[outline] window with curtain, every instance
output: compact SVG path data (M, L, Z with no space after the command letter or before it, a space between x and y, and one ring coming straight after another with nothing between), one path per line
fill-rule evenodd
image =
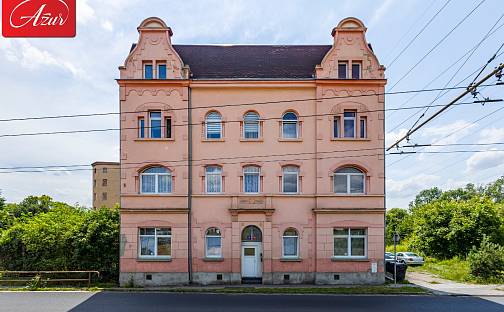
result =
M282 239L283 239L283 257L286 258L296 258L300 255L298 255L299 251L299 236L297 230L293 228L289 228L284 231Z
M154 194L159 193L159 194L172 192L172 177L171 172L169 169L162 167L152 167L143 171L140 175L141 193L146 194L152 193Z
M152 111L149 113L150 127L150 137L153 138L161 138L162 134L162 129L161 112L159 111Z
M171 257L171 228L139 228L139 256L143 258L164 257Z
M297 193L299 188L299 168L295 166L286 166L282 168L282 192L287 193Z
M260 168L256 166L246 166L243 170L244 193L259 193L260 183Z
M209 228L206 232L206 257L213 258L218 258L222 257L222 242L221 233L219 229L214 227L213 228Z
M345 167L335 171L333 179L334 181L334 192L340 194L363 194L365 191L365 174L358 169L350 167Z
M244 133L244 138L247 139L255 139L259 138L259 130L260 126L259 121L259 116L257 113L253 112L249 112L244 115L243 129Z
M347 138L354 138L356 133L356 112L352 112L346 111L344 113L344 137Z
M366 229L348 228L333 228L334 250L333 257L346 257L363 258L367 256L366 248L367 242L367 236Z
M282 120L282 137L287 139L294 138L298 138L298 118L296 114L292 112L288 112L283 115Z
M210 112L206 117L206 138L209 139L218 139L222 138L222 119L220 114L216 112Z
M222 192L222 171L221 167L217 166L207 166L205 170L205 175L206 193L218 193Z

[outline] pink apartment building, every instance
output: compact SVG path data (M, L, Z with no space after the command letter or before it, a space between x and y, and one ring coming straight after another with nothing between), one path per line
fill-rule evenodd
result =
M172 45L172 31L161 19L153 17L143 21L138 28L139 40L132 47L120 71L119 87L121 136L121 236L120 283L144 286L194 283L206 284L260 282L267 284L309 283L326 284L384 283L384 85L384 70L365 38L366 28L359 19L345 18L332 31L333 42L329 45Z

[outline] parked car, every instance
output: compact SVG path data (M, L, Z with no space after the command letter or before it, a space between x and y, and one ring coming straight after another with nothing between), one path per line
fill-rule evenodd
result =
M393 263L395 259L394 254L390 252L385 252L385 258L384 256L385 262L391 262ZM406 262L402 259L399 259L398 257L397 262L400 263L404 263Z
M398 252L397 254L397 258L404 261L409 265L422 265L424 264L424 260L423 257L420 256L415 253L411 252Z

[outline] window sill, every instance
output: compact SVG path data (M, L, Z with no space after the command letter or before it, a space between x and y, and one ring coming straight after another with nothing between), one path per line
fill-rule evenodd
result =
M224 258L222 257L216 257L214 258L210 257L206 257L202 259L205 262L223 262L224 260Z
M147 197L169 197L175 195L172 193L140 193L136 195Z
M172 258L170 257L160 257L146 258L138 257L137 260L137 262L171 262L172 260Z
M358 257L333 257L332 256L331 261L336 262L350 262L348 261L355 262L369 262L369 260L366 256L366 258Z
M136 142L166 142L175 141L175 139L173 138L137 138L133 140Z
M367 194L363 193L334 193L334 196L341 196L339 197L348 196L363 196Z
M210 139L204 138L200 141L205 142L225 142L225 139L224 138L216 139Z
M342 141L359 142L367 142L372 140L369 138L331 138L331 141Z
M278 141L281 142L301 142L304 140L301 138L290 138L292 139L286 138L278 138Z
M254 139L250 139L242 138L241 137L240 142L262 142L264 141L263 138Z
M280 259L280 262L302 262L302 259L300 258L294 258L294 257L292 258L284 257Z

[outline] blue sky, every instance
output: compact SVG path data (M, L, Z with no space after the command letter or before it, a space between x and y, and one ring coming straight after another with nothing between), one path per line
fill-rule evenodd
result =
M352 16L360 18L368 28L367 37L382 64L387 66L388 90L481 0L452 0L396 62L389 66L394 58L446 1L435 0L266 1L239 1L235 0L203 1L77 0L77 37L70 39L0 39L0 110L1 118L118 111L117 67L123 63L132 42L136 42L138 34L135 27L148 16L159 16L174 30L173 43L184 44L332 44L331 30L343 17ZM491 151L483 153L393 155L387 156L387 207L405 207L421 189L435 185L445 189L460 186L469 182L480 184L493 180L504 173L504 152ZM8 138L0 138L0 167L65 164L89 164L97 160L118 161L119 144L117 132ZM478 43L504 12L503 0L487 0L423 61L391 91L422 89L442 71ZM461 143L504 142L504 108L479 121L474 121L503 106L497 103L484 105L466 105L453 108L412 137L412 143ZM0 174L0 189L8 201L18 201L30 194L47 194L58 200L85 205L91 205L91 171L73 172L16 173ZM117 116L0 123L0 134L8 133L103 128L118 128ZM480 45L452 80L448 83L465 58L436 80L428 87L454 86L486 62L504 41L504 26ZM398 126L415 111L387 113L387 142L391 142L411 126L415 117ZM437 91L416 95L390 95L386 97L386 107L428 105L437 95ZM500 86L480 90L485 97L504 98L504 88ZM443 104L455 97L461 91L451 91L439 98L435 104ZM472 147L429 147L425 151L443 151L468 149ZM488 67L488 71L504 59L503 55ZM502 149L498 147L483 146L475 149ZM470 83L470 78L459 85ZM503 17L496 27L504 23ZM442 138L454 131L453 135Z

